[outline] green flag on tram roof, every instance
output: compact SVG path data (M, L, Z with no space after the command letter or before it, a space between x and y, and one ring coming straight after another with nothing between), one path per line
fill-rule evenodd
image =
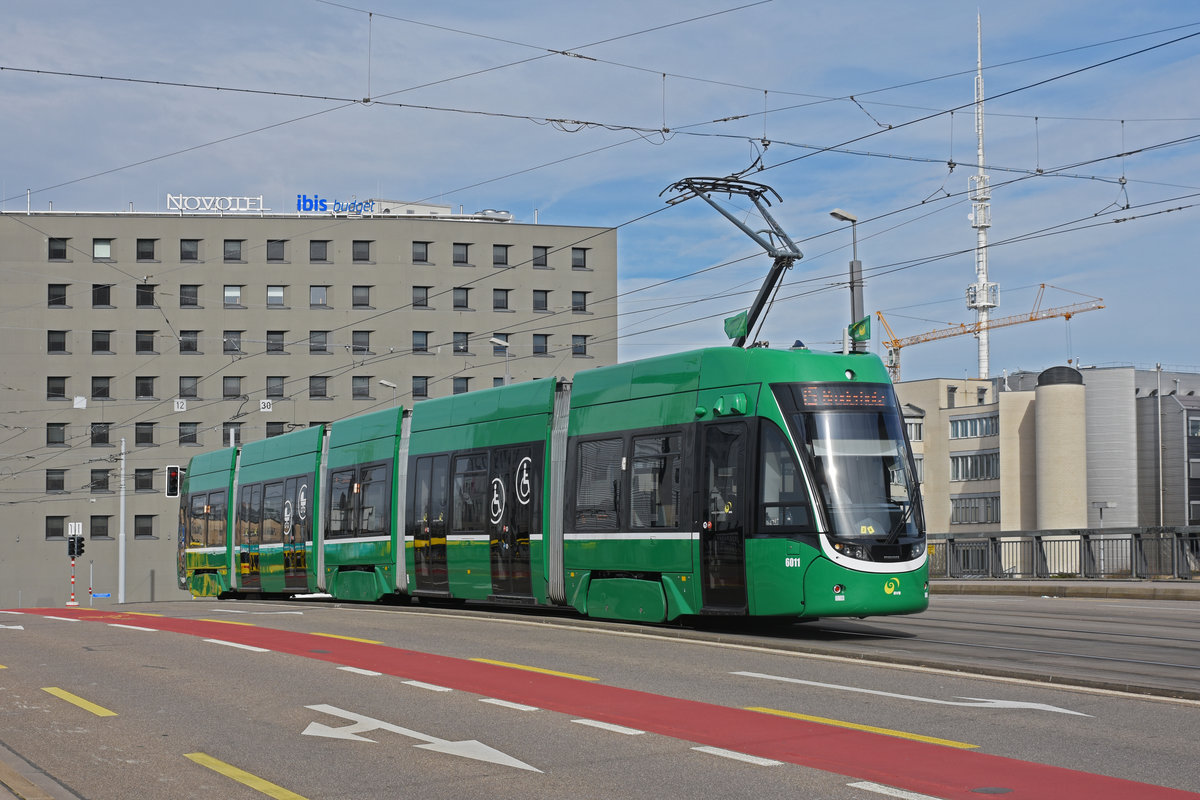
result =
M849 328L849 335L852 340L856 342L868 341L871 337L870 328L870 317L869 315L852 324Z
M748 332L748 311L742 311L735 315L724 320L724 330L728 338L733 339L747 336Z

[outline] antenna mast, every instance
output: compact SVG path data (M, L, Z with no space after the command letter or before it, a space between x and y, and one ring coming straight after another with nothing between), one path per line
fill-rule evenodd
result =
M977 231L975 262L976 282L968 286L966 292L967 308L975 310L978 346L978 378L985 379L990 378L990 345L988 323L991 309L998 305L998 284L988 281L988 264L987 233L990 226L990 193L989 180L984 170L984 94L982 68L981 16L977 15L977 73L975 81L975 118L977 137L977 173L969 177L969 196L972 202L971 224Z

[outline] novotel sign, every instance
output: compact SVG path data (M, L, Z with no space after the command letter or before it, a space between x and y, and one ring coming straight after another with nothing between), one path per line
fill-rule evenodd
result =
M247 196L197 196L175 195L167 194L167 211L192 212L253 213L269 211L264 205L262 196L253 197Z

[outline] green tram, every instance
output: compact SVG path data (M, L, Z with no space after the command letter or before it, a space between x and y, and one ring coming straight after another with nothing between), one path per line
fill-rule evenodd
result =
M410 410L393 408L197 456L189 464L180 500L179 577L181 587L198 596L326 594L355 602L423 598L566 606L592 617L652 622L705 614L794 617L859 616L921 612L928 606L927 553L917 481L900 411L883 365L874 355L721 347L588 370L567 381L546 379L423 401Z

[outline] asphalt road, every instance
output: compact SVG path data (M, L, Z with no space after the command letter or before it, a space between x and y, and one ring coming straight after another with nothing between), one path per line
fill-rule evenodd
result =
M522 798L756 795L866 800L885 796L978 797L983 789L1014 798L1135 798L1199 796L1200 702L1168 697L1196 689L1200 633L1194 603L957 597L939 599L932 611L913 617L813 623L751 631L611 625L564 617L453 609L205 601L128 605L114 611L58 610L0 616L0 785L14 774L55 798L304 797ZM1089 684L1081 688L970 674L981 671ZM1152 694L1113 693L1100 685L1117 684Z

